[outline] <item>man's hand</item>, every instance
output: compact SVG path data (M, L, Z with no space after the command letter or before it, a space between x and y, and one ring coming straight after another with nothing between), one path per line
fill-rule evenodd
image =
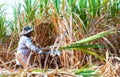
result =
M45 52L41 50L37 53L40 54L51 54L49 52Z
M43 54L43 51L41 50L37 53L39 54Z
M58 50L54 52L54 55L61 56L61 51Z
M58 51L53 51L53 53L50 52L52 51L44 52L41 50L37 53L40 54L44 54L48 55L57 56L55 55L60 56L61 55L61 51L57 50Z
M58 51L53 51L50 55L54 57L55 56L61 56L61 51L57 50Z

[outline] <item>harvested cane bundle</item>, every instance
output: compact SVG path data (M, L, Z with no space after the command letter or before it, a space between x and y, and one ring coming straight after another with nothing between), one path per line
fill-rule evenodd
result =
M53 27L52 23L42 23L36 26L35 27L35 39L36 37L35 41L38 45L39 44L40 47L44 47L48 46L53 45L56 38L56 34L54 29L54 25Z

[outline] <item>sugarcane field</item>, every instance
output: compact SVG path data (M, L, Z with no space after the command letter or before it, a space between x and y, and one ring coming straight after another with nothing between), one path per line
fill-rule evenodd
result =
M120 77L120 0L0 0L0 77Z

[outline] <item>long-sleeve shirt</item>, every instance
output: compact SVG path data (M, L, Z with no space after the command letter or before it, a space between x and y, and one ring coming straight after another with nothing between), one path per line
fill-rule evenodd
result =
M29 54L31 50L36 52L40 52L38 51L42 50L34 45L33 44L30 38L26 37L27 36L22 36L19 41L18 45L17 52L20 53L25 56L25 55Z

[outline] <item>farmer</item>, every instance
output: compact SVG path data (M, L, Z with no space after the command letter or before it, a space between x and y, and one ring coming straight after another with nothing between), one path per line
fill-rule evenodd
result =
M33 29L29 26L25 26L27 27L24 27L21 33L22 36L21 37L18 44L16 58L16 63L18 67L23 67L27 66L26 63L27 65L27 61L31 51L34 51L38 53L38 54L42 54L43 52L40 48L36 47L32 42L30 38L32 35Z

